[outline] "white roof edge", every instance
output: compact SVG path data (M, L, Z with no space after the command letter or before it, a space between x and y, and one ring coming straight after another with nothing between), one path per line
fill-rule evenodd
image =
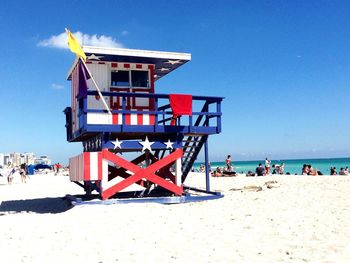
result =
M80 58L76 57L71 66L67 74L66 78L68 81L70 77L75 66L79 59Z
M160 51L143 50L133 49L115 48L105 47L87 46L83 46L83 49L85 53L102 54L116 55L129 56L141 57L158 58L170 59L181 60L187 60L187 61L191 60L191 54L189 53L168 52Z

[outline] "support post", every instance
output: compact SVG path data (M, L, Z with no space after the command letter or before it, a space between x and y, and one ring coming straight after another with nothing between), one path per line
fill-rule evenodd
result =
M220 133L221 131L221 115L220 115L216 117L217 121L217 133ZM221 101L219 102L217 102L216 109L217 112L215 112L220 114L221 112Z
M206 138L204 145L205 149L204 147L205 157L205 167L206 183L206 191L209 192L210 192L210 183L209 166L208 149L208 138Z
M175 176L176 184L177 186L181 186L182 182L182 166L181 162L182 164L181 158L180 158L176 160L175 167Z
M150 165L150 152L147 148L145 151L145 167L151 166Z
M154 109L150 109L154 112L157 112L156 114L154 114L155 121L154 124L154 132L156 132L156 129L158 125L158 112L159 111L158 108L158 97L155 97L155 105Z

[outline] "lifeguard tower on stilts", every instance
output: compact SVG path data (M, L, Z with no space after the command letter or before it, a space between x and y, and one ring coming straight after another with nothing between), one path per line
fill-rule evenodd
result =
M125 197L135 197L132 200L154 200L165 203L172 203L219 198L222 194L210 191L208 159L208 141L209 135L221 133L221 107L222 97L214 97L177 94L163 94L155 93L155 82L190 60L192 55L185 53L178 53L85 46L83 49L87 57L86 62L79 58L75 60L68 74L68 78L72 83L72 92L71 107L65 108L67 140L71 142L83 142L83 153L70 159L70 180L83 187L88 196L95 189L102 200L130 200ZM184 186L185 181L200 151L204 147L206 170L206 189ZM191 190L199 191L201 195L190 195Z

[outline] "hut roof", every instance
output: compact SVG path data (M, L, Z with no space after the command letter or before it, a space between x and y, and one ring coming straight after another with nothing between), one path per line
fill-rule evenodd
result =
M174 70L180 66L191 60L191 54L187 53L168 52L132 49L113 48L105 47L87 46L83 46L83 50L87 56L87 61L96 61L119 62L150 64L155 64L155 80L157 80ZM72 71L79 59L76 59L70 69L68 73L67 79L71 79Z

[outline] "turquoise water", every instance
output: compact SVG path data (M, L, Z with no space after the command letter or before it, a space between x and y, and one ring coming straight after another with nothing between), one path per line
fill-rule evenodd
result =
M278 164L285 163L285 170L284 168L285 173L289 172L291 174L301 174L301 169L302 171L303 164L311 164L313 168L314 168L320 171L324 174L330 174L330 166L337 168L338 173L341 167L345 168L346 166L350 167L350 158L330 158L328 159L306 159L284 160L271 160L271 168L273 164ZM265 160L258 160L256 161L234 161L232 162L235 172L241 172L246 173L249 171L253 171L253 173L260 162L264 167L265 163ZM222 162L211 162L211 168L214 169L219 166L220 167L224 167L226 163ZM194 169L198 169L202 163L199 162L194 164Z

